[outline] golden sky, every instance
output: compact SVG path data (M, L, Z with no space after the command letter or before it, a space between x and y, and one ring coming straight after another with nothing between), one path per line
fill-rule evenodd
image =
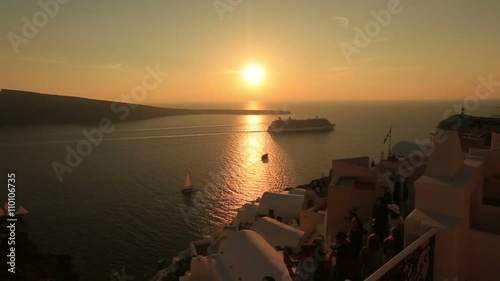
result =
M493 75L493 80L500 81L500 0L469 1L380 0L324 1L219 0L211 1L194 0L98 1L55 0L25 1L7 0L0 2L0 88L7 88L109 100L118 100L143 84L149 68L168 72L168 76L148 90L143 103L207 102L256 100L263 101L443 99L462 99L474 93L479 76ZM249 64L259 65L265 73L262 83L252 86L242 78L242 70Z

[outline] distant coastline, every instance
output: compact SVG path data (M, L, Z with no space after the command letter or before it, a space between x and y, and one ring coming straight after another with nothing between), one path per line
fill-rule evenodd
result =
M62 96L7 89L0 90L0 127L11 127L50 124L65 124L86 125L97 124L104 118L108 118L114 122L119 122L136 121L169 116L209 114L250 115L273 115L290 114L290 111L276 110L254 110L232 109L185 109L167 108L118 102L91 99L76 97Z

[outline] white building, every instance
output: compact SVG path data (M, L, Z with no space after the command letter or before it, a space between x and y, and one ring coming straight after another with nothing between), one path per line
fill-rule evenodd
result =
M287 224L291 224L293 219L294 220L298 221L300 212L299 201L302 205L305 192L307 190L299 188L296 188L280 193L265 192L262 197L255 201L245 204L237 210L236 216L231 225L233 225L249 229L259 217L267 216L272 217Z
M277 220L283 222L287 224L291 224L293 220L297 220L299 219L304 199L304 195L297 194L265 192L259 201L258 216L268 216Z
M270 245L264 238L254 231L248 230L243 230L236 233L223 241L216 255L205 257L198 256L192 259L191 264L191 270L178 280L183 281L259 281L268 276L272 277L276 280L291 280L286 267L283 261L283 256Z
M500 149L495 146L495 135L490 149L482 148L470 148L469 153L464 155L458 132L451 130L445 130L438 140L434 141L434 151L430 158L424 175L415 182L415 208L405 220L405 243L407 248L366 280L377 280L388 274L400 264L411 261L413 268L423 268L424 273L418 273L423 278L431 276L433 280L498 280L498 262L500 258L500 192Z
M254 231L263 237L270 245L274 247L278 246L282 247L289 246L291 247L296 246L304 235L304 231L299 229L283 223L269 217L262 217L255 222L250 230Z
M250 228L258 217L259 205L260 204L256 202L252 202L244 205L240 208L237 211L236 217L235 218L232 223L232 224L236 226L240 226L244 228Z

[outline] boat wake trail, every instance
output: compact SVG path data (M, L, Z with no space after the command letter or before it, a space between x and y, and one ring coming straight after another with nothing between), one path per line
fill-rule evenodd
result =
M229 135L238 134L244 134L263 133L267 131L260 130L248 131L242 130L240 131L221 132L199 133L181 134L159 135L137 136L111 137L104 137L102 141L104 142L119 141L142 140L164 139L183 138L193 138L211 136ZM77 143L85 139L80 139L53 140L41 141L19 142L6 142L4 141L0 142L0 145L5 146L22 146L45 145L64 144L73 143Z

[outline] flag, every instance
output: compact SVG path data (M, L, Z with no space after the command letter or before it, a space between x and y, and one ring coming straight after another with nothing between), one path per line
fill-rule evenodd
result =
M391 137L392 131L392 126L391 126L384 140L384 144L385 144L388 138Z

